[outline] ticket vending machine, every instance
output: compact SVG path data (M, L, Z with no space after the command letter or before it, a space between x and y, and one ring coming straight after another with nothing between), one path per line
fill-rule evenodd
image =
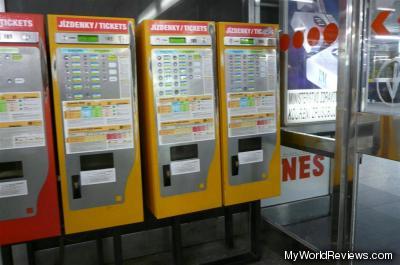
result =
M223 184L223 199L224 205L232 205L280 195L280 125L278 88L277 37L278 25L235 23L217 23L219 82L219 96L221 128L221 148Z
M60 235L60 223L57 192L57 186L52 133L52 124L50 98L47 77L44 26L43 16L28 14L0 13L0 20L0 181L0 245L7 245Z
M56 122L58 150L65 229L67 234L93 230L143 221L143 211L139 138L137 112L134 25L133 19L48 15L48 22L53 84L53 92Z
M170 217L217 207L221 206L220 151L219 143L217 99L217 90L215 62L215 24L211 22L169 21L160 21L151 20L142 22L138 29L138 43L141 69L140 88L140 100L141 120L143 124L142 137L146 152L143 152L146 165L144 170L148 197L148 206L157 218Z

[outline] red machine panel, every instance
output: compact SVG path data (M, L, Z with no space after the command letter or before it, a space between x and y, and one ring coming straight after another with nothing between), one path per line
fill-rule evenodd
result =
M42 15L27 14L1 13L0 18L0 245L7 245L60 235L60 223L52 128L51 105L47 76L45 44L44 20Z

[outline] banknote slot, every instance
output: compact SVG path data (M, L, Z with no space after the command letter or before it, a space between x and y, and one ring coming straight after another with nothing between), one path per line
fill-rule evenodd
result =
M171 170L170 165L164 165L163 168L163 183L165 187L167 187L171 186Z
M239 161L238 156L232 156L231 160L232 176L236 176L239 175Z
M73 195L73 199L80 199L82 196L81 190L81 186L80 175L73 175L72 178L72 185Z

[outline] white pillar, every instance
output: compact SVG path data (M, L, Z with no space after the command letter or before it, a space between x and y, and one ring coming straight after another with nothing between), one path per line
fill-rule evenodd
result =
M0 12L5 12L5 0L0 0ZM1 262L0 264L1 265Z

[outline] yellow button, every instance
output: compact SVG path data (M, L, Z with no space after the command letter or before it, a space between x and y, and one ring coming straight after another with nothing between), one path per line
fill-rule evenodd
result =
M122 202L122 196L118 195L115 196L115 201L118 202Z

